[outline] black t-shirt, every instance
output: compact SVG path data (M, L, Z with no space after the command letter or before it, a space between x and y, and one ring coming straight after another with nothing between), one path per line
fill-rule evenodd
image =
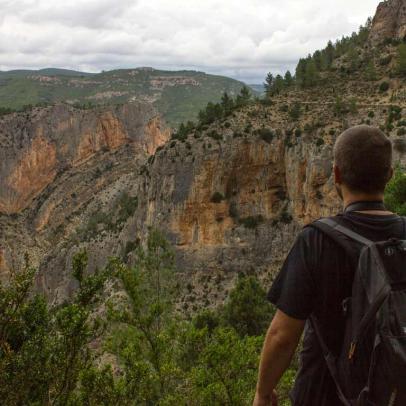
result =
M321 331L327 345L333 353L338 354L342 344L344 329L344 319L342 313L342 301L351 295L352 284L355 268L354 258L349 257L343 249L321 231L311 227L306 227L299 234L269 292L267 297L276 307L291 317L306 320L312 313L318 319ZM314 332L308 321L306 324L302 350L300 354L300 366L294 387L291 392L292 404L296 406L335 406L342 405L338 399L335 386L326 366L320 347ZM377 215L355 212L336 215L334 219L354 231L373 241L385 240L391 237L404 238L406 234L405 225L398 215Z

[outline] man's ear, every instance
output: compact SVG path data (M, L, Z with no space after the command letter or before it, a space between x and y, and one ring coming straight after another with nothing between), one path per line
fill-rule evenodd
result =
M389 180L392 179L392 178L394 174L394 169L395 168L391 167L389 178Z
M334 183L340 184L342 183L341 174L339 168L334 164L333 168L334 174Z

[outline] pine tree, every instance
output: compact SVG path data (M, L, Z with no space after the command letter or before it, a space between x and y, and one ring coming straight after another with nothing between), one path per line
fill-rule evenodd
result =
M398 46L397 65L397 71L400 75L405 76L406 76L406 44L404 43L403 43Z
M240 94L237 95L236 102L236 106L239 107L244 106L248 104L251 98L251 93L248 87L244 85L241 89Z
M353 45L349 50L347 56L347 60L349 63L349 67L352 72L356 71L359 67L360 59L359 60L359 55L357 50Z
M294 81L292 76L289 70L288 70L285 75L284 80L285 82L285 86L288 87L292 86Z
M297 84L301 87L303 87L305 86L305 82L306 68L307 63L306 59L301 58L298 63L297 67L296 68L296 80Z
M317 50L318 51L315 51L313 55L313 59L315 63L317 70L319 71L323 70L323 63L321 51Z
M274 82L274 78L273 74L269 72L266 77L264 85L266 96L268 97L272 96L272 91Z
M334 59L335 55L335 49L331 41L329 41L327 46L325 50L327 68L330 68Z
M234 102L232 98L226 93L228 92L224 92L221 99L221 105L223 109L224 112L224 116L228 116L232 111L234 107Z
M366 80L370 81L374 81L377 80L377 74L373 60L370 60L367 65L365 69L365 76Z
M273 92L274 90L274 94L278 94L282 91L285 86L285 83L283 78L279 73L275 78Z
M307 87L311 87L317 85L317 84L319 80L319 75L315 62L312 58L309 58L309 59L306 65L305 77L304 86Z

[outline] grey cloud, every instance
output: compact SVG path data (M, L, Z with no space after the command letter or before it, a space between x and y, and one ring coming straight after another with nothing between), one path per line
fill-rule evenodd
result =
M24 68L40 68L46 66L62 67L95 71L125 67L148 66L159 68L188 68L232 76L246 81L261 83L269 70L280 73L293 68L299 58L324 46L330 38L334 40L344 34L349 34L375 12L379 0L308 0L253 0L249 1L227 0L127 0L72 0L63 2L48 0L0 0L0 69Z

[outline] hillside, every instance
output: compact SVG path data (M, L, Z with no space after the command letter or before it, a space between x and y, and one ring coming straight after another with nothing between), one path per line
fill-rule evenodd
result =
M0 72L0 108L19 109L27 105L48 104L63 102L74 105L80 105L84 106L121 104L131 101L151 102L169 125L175 126L184 121L195 118L198 112L202 108L210 101L218 101L224 91L232 95L236 95L244 84L226 77L211 75L194 71L162 71L149 68L136 68L138 69L116 70L93 74L60 69L46 69L35 71L24 70L4 72Z

